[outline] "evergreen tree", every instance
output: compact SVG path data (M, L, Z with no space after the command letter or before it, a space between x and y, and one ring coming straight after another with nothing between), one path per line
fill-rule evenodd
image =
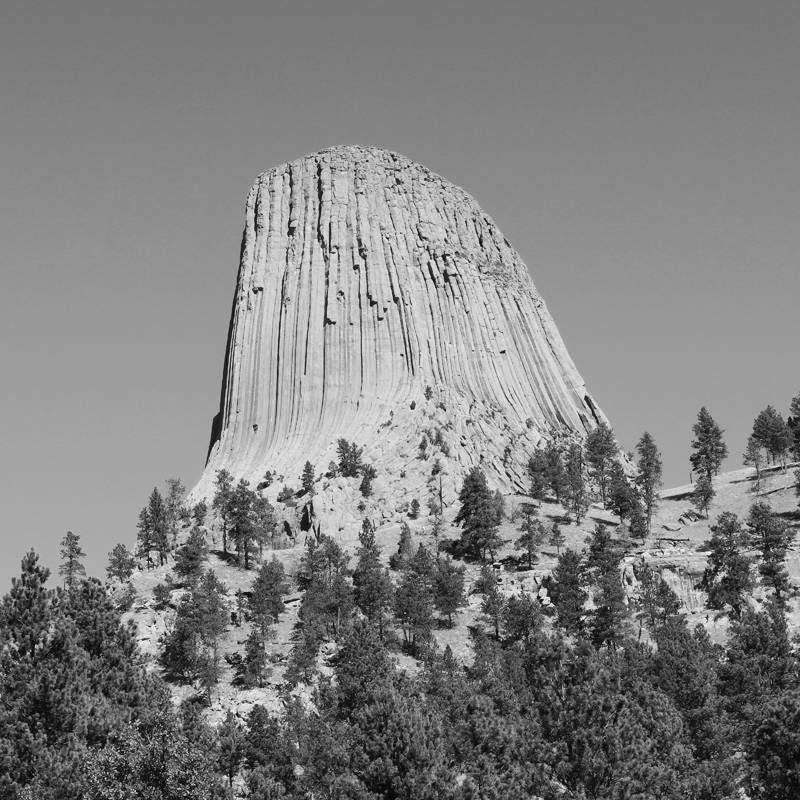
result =
M620 570L622 550L618 543L613 540L606 526L598 523L590 539L587 566L596 589L594 593L595 608L592 614L590 629L593 643L597 647L607 644L614 648L618 645L623 637L623 629L627 612Z
M512 642L522 641L526 642L541 628L543 621L543 615L540 604L528 594L523 592L522 594L513 594L507 598L502 617L502 628L507 639Z
M152 560L150 554L155 547L153 540L153 532L147 506L140 510L137 526L137 557L145 560L148 568L152 565Z
M128 580L132 575L135 565L135 559L133 555L124 544L117 544L108 555L108 564L106 568L106 572L109 579L116 580L123 582Z
M536 507L530 504L524 504L519 507L522 515L522 521L519 527L521 535L515 542L515 549L524 551L528 569L532 569L538 552L547 537L547 531L542 523L536 516Z
M164 699L164 708L155 712L135 726L129 726L103 748L92 753L87 765L87 789L81 800L120 800L129 798L139 800L213 800L221 796L222 788L213 767L213 763L204 741L191 741L180 728L168 701Z
M439 613L446 617L448 628L453 626L453 615L458 609L466 604L464 585L465 566L457 566L449 556L438 557L436 564L436 572L434 582L434 604Z
M652 517L659 500L659 491L662 485L663 469L661 455L652 436L645 431L637 444L638 459L636 481L644 509L647 535L651 532Z
M709 508L716 494L711 480L705 472L702 472L697 479L691 499L692 504L697 508L699 513L707 517Z
M567 487L567 476L560 447L555 441L550 441L545 448L545 472L549 487L556 499L557 503L562 503Z
M723 440L723 431L712 418L707 408L703 406L698 414L697 421L693 427L693 431L695 438L692 442L692 447L694 451L690 457L690 461L693 471L701 475L705 475L709 483L714 475L718 474L722 461L728 456L728 450Z
M778 461L785 462L786 455L792 443L792 434L786 422L778 411L769 404L756 418L753 425L752 436L766 451L770 456L772 463Z
M354 442L350 442L342 438L337 441L338 465L340 474L344 477L356 477L360 472L362 468L362 449L357 446Z
M787 424L791 433L792 443L792 449L795 460L800 461L800 393L792 399L790 406L789 415L787 420Z
M502 518L502 497L492 493L488 486L485 474L477 467L473 467L466 476L459 494L460 507L454 520L464 528L460 539L464 548L473 558L484 560L487 552L495 550L499 543L497 529Z
M255 622L261 630L262 636L265 635L269 626L276 623L285 606L283 599L290 589L282 563L273 556L272 560L263 564L252 584L249 604Z
M192 510L192 517L197 527L204 527L208 511L208 507L204 499L200 499L194 506Z
M257 498L246 479L240 479L232 493L229 503L229 516L230 534L236 549L240 566L249 569L250 563L250 555L256 536L256 528L254 510L254 504Z
M613 462L609 468L609 472L606 507L619 516L621 524L630 517L639 503L639 498L636 489L632 486L619 462Z
M61 549L60 553L62 561L59 569L59 573L64 579L64 586L68 589L73 589L80 578L86 575L86 570L81 561L86 555L80 546L80 536L68 531L61 542Z
M229 787L232 787L234 778L244 757L245 741L245 729L230 709L217 732L219 746L218 764L221 773L227 778Z
M374 480L377 475L377 472L374 466L370 464L365 464L361 470L362 478L359 489L363 497L368 497L372 495L372 485ZM419 505L417 500L417 509Z
M186 495L186 488L181 480L177 478L168 478L166 482L167 484L167 492L165 501L166 523L167 529L172 538L172 544L174 547L176 541L178 524L180 514Z
M762 447L758 440L751 434L748 438L745 451L743 455L743 464L754 467L756 480L754 486L754 491L758 494L761 490L761 481L762 477L761 473L763 465Z
M585 445L587 461L600 491L602 501L605 505L607 498L608 472L617 455L617 447L613 432L606 423L602 422L587 435Z
M302 491L310 497L314 495L315 470L314 466L311 462L307 460L304 465L300 480Z
M224 600L225 588L210 568L202 577L190 595L186 596L179 605L173 629L166 638L161 660L171 676L187 681L198 679L209 695L219 678L219 665L218 642L227 625L228 615Z
M488 621L492 624L496 639L499 639L500 633L500 624L506 612L506 600L495 581L485 594L481 606L481 611Z
M259 550L259 558L263 560L263 552L265 545L269 545L273 543L277 524L274 508L265 497L258 492L255 492L252 502L253 526L253 533L254 541Z
M362 524L362 530L359 537L361 546L357 552L357 565L353 573L354 596L356 604L371 624L375 625L383 637L385 616L392 603L392 582L380 559L380 551L375 541L374 528L366 518Z
M528 463L528 471L531 481L530 496L541 503L544 500L547 488L549 487L546 452L543 448L537 447L531 456Z
M222 525L222 535L223 553L227 555L227 542L228 526L231 510L231 502L233 494L233 476L225 469L221 469L216 472L215 479L215 492L212 505L218 515Z
M747 794L755 800L785 800L800 797L800 689L793 689L767 698L764 705L758 709L752 732L749 736L747 752L750 771L750 789Z
M404 569L407 563L413 556L414 552L413 541L410 526L405 522L401 523L400 537L397 552L390 556L390 567L394 570L400 570Z
M348 580L350 572L348 567L349 555L330 537L321 534L318 540L308 539L305 553L301 559L296 578L299 587L305 591L300 610L302 624L298 636L306 630L314 635L307 642L321 641L320 636L324 634L337 638L349 625L354 602L352 586Z
M551 578L547 585L549 596L556 610L558 624L565 631L572 634L578 634L582 632L584 627L584 605L588 596L584 588L584 578L580 555L571 549L567 549L559 557Z
M174 569L175 573L181 577L190 588L194 586L202 573L202 569L208 553L205 537L200 528L194 527L184 544L176 551Z
M395 617L402 630L405 645L413 655L418 654L420 645L427 642L430 637L433 621L434 597L429 577L413 569L406 569L403 573L400 583L395 592L394 603L394 611Z
M711 528L712 537L707 544L709 549L708 564L699 587L708 593L707 604L709 608L722 611L729 607L732 617L739 618L747 596L752 588L752 580L750 574L750 560L742 551L748 545L747 537L737 516L731 512L723 512Z
M92 749L103 747L165 701L157 690L157 680L148 675L132 629L121 624L120 615L100 582L93 579L76 582L70 591L46 589L49 571L38 564L38 557L32 551L23 558L21 576L13 579L10 591L0 600L0 795L4 798L43 798L47 800L77 800L86 796L87 784L84 766Z
M154 487L148 500L146 515L147 522L149 526L149 535L151 546L159 553L159 563L162 567L166 562L170 550L168 517L166 507L159 491Z
M557 521L554 521L549 532L548 544L556 548L557 556L561 556L561 547L565 544L566 539Z
M788 572L786 568L786 554L793 537L793 532L783 520L773 514L768 503L761 501L752 505L747 520L749 531L749 542L760 552L759 571L765 583L771 587L775 594L775 599L779 604L790 589Z
M567 509L574 515L575 523L579 525L583 519L589 507L589 496L585 478L585 471L582 447L576 443L572 443L567 452L565 471L565 502Z
M681 602L659 573L648 564L644 564L637 572L640 593L639 602L641 609L639 614L640 620L647 622L648 628L653 635L657 634L660 629L667 625L680 626L685 625L685 619L680 612Z

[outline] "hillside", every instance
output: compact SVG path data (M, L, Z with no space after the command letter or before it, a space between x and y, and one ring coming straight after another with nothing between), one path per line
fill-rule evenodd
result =
M796 531L800 526L794 472L791 467L765 470L760 495L754 494L752 470L746 469L721 474L713 481L717 494L708 519L698 518L689 499L691 486L682 486L663 491L648 539L629 541L622 577L629 598L635 599L637 591L634 567L644 562L656 568L680 598L690 626L703 624L714 641L725 641L727 617L716 618L705 606L704 592L695 588L707 563L703 545L710 536L709 526L722 511L731 511L744 518L755 499L765 499ZM272 669L264 688L238 689L231 685L232 673L223 656L242 652L251 624L244 619L228 624L219 644L223 667L221 679L213 694L211 718L220 720L229 707L244 716L256 702L278 711L286 690L284 675L301 596L293 580L291 591L284 598L286 607L275 628L275 639L267 645ZM174 589L169 608L156 610L152 589L171 572L172 564L148 570L138 569L131 580L136 596L130 616L138 626L140 647L147 653L156 669L160 637L171 627L182 589ZM462 664L472 661L468 632L471 625L487 625L480 615L481 596L470 592L480 573L479 564L466 562L467 607L459 612L452 630L441 625L433 631L440 648L449 645ZM372 501L366 514L375 513L376 539L385 562L396 551L403 521L411 528L415 543L435 549L430 529L431 518L423 513L415 520L402 513L379 516L380 498ZM300 531L304 503L291 507L277 502L278 484L264 490L296 533L296 540L286 539L284 548L264 552L264 559L279 558L291 579L295 575L308 537L315 533ZM536 595L541 581L554 567L558 556L554 548L545 544L532 571L510 565L499 570L502 593L509 595L525 591ZM316 483L315 507L356 509L360 498L356 479L322 477ZM246 571L223 559L219 551L210 553L207 564L225 584L229 609L236 610L238 592L249 592L258 564ZM580 552L597 521L616 529L618 520L595 503L581 525L561 522L566 547ZM499 529L504 543L496 555L496 563L521 554L512 546L519 533L511 518L517 506L530 499L518 493L505 495L506 518ZM325 528L352 557L358 545L358 515L341 512L337 529ZM445 495L443 539L458 538L459 530L453 523L458 504L453 491ZM786 560L793 586L800 589L800 545L793 543ZM563 507L553 502L542 503L539 517L548 523L565 518ZM220 541L220 522L210 514L206 534L211 548ZM176 701L194 694L198 686L171 684ZM395 653L401 667L415 671L418 662L399 651ZM800 613L790 605L788 611L790 626L800 631ZM321 666L337 646L332 642L321 648ZM410 492L399 492L397 506L406 508ZM430 486L438 491L438 481ZM754 594L757 603L761 589Z

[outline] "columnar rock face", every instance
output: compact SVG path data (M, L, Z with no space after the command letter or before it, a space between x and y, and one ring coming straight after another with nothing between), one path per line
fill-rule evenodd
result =
M216 470L223 468L256 484L267 469L295 478L306 459L324 469L334 456L336 439L343 437L366 446L365 454L386 474L398 476L419 467L421 438L445 440L442 454L455 474L480 461L498 486L521 485L526 457L541 436L553 431L582 435L604 417L591 399L520 256L469 194L422 166L394 153L371 147L339 146L284 164L258 176L248 196L242 248L225 361L219 414L214 420L208 464L197 491L208 493Z

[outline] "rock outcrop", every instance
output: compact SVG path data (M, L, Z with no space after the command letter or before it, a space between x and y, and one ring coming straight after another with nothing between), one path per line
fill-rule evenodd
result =
M323 470L334 457L337 438L343 437L366 446L365 454L385 476L414 472L423 436L460 470L482 461L498 486L522 485L526 457L541 436L552 431L582 435L604 417L589 394L523 261L492 220L465 191L401 155L370 147L339 146L284 164L258 176L248 196L240 262L226 352L219 412L214 421L206 470L195 492L208 494L216 470L223 468L256 484L267 469L290 476L292 484L307 459Z

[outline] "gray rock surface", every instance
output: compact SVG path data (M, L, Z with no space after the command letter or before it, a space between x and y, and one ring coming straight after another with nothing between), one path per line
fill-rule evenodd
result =
M272 169L259 176L250 190L225 361L219 414L214 419L207 467L193 495L209 495L216 470L223 468L256 484L268 468L287 475L293 484L307 458L322 471L335 456L335 443L340 436L366 445L365 457L377 465L385 481L402 476L413 484L419 465L419 442L437 431L446 444L422 456L440 455L448 461L453 482L471 465L482 462L493 484L505 489L525 485L524 462L543 434L583 435L605 417L589 394L521 257L470 195L424 167L398 154L371 147L337 146Z

